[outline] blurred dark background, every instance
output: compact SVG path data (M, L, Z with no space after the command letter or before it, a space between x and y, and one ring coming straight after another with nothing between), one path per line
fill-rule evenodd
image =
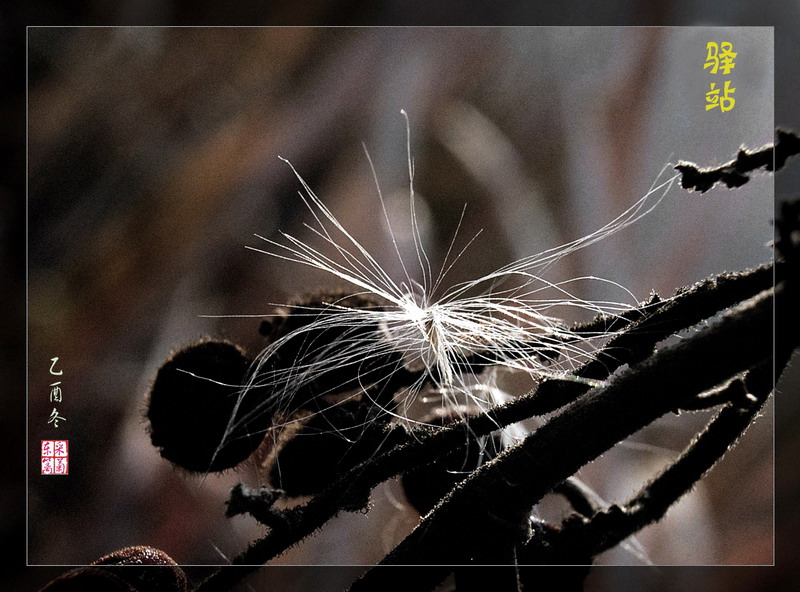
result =
M453 271L453 283L591 231L624 209L646 190L666 161L682 158L709 164L729 159L742 143L752 147L770 142L772 73L768 52L743 49L770 47L769 29L737 34L736 110L716 118L704 117L702 53L709 32L662 29L306 29L30 28L21 39L20 23L235 23L255 16L264 23L411 22L411 4L391 3L381 10L319 1L291 11L212 13L188 4L121 4L112 15L100 3L82 3L80 20L62 4L43 5L37 15L7 14L9 64L28 63L29 431L14 447L30 447L27 545L30 563L81 564L128 543L158 545L183 564L222 563L260 532L247 520L224 520L222 503L232 482L258 479L258 467L198 482L173 471L150 447L141 420L142 396L156 369L173 347L204 334L223 335L257 351L256 320L200 318L204 314L257 314L320 282L319 275L279 265L242 247L258 244L252 233L274 236L278 228L300 233L305 214L296 196L297 182L276 155L286 156L350 230L391 265L386 233L373 222L377 198L360 142L367 144L391 210L401 211L407 195L404 124L398 110L409 110L425 235L434 254L446 248L464 203L470 203L462 237L484 228L483 241ZM767 261L773 178L761 177L737 193L717 192L697 201L674 189L653 217L594 251L569 259L554 277L591 273L619 281L643 299L651 288L665 294L710 274ZM772 408L696 493L672 513L661 529L640 538L655 564L767 564L773 562ZM367 520L345 520L283 560L290 563L371 563L412 523L390 507L391 489ZM682 581L708 589L781 589L782 569L603 568L590 576L591 589L678 589ZM585 478L614 500L666 459L654 446L678 450L697 426L683 419L657 426L633 447L608 456ZM56 435L46 423L47 362L58 354L65 371L63 438L71 440L73 466L69 478L36 479L38 440ZM796 401L778 397L775 427L778 512L776 554L795 552L780 541L797 534L796 480L781 452L795 443ZM680 14L680 24L773 24L764 12L692 13L684 3L660 2L645 16L619 2L616 24L653 24ZM315 573L332 589L344 588L354 571L264 569L255 588L323 589ZM797 47L776 29L775 124L800 129L790 100L797 80L786 71ZM463 15L464 23L533 23L519 5L508 2L503 9ZM43 568L14 575L13 589L35 589L50 577ZM799 175L791 169L774 178L776 195L790 194ZM23 241L24 224L7 223L2 230L8 246ZM414 12L415 18L446 22L446 4ZM9 96L8 127L22 127L19 95ZM25 261L17 256L2 272L19 285ZM3 186L10 223L20 185ZM25 529L21 514L4 518L19 541ZM625 552L603 559L610 564L637 564L636 558ZM338 555L342 535L360 541ZM25 347L18 337L7 344L16 355ZM10 403L10 413L25 414L22 404ZM548 23L565 24L556 13Z

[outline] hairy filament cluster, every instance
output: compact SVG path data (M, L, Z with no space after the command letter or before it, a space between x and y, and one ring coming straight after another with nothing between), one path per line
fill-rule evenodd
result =
M678 176L664 177L670 165L665 166L649 191L630 208L595 232L561 246L518 260L478 279L443 288L445 276L471 242L453 257L454 237L438 273L434 275L414 218L413 164L409 156L410 207L417 259L412 266L403 260L392 234L393 244L405 277L397 282L331 212L287 160L303 189L299 194L315 223L305 226L331 250L331 255L285 232L281 242L260 236L268 248L247 247L291 263L309 266L353 287L353 293L309 298L284 308L274 320L265 322L272 341L256 358L240 396L257 389L262 403L249 414L261 413L275 418L277 425L299 408L323 408L337 396L339 401L359 398L373 406L378 413L409 420L407 411L421 393L439 392L443 406L473 405L484 411L498 402L481 391L479 374L489 366L524 372L534 377L566 377L580 363L585 362L608 332L574 333L559 319L559 312L571 307L614 317L629 309L637 300L626 288L612 281L590 276L552 283L544 277L548 269L566 255L593 244L633 224L655 208ZM619 289L628 302L588 301L573 294L577 283L607 282ZM227 431L252 417L233 415ZM399 373L406 382L399 393L391 378ZM378 193L387 226L391 227L379 186ZM422 281L411 279L412 267L417 269Z

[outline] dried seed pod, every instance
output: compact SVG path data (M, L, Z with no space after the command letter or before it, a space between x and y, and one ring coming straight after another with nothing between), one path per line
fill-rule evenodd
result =
M120 566L109 569L118 576L132 584L136 585L137 590L144 592L165 590L179 592L185 592L187 585L187 579L183 571L174 560L161 550L147 546L134 546L119 550L98 559L91 565L104 566ZM129 566L149 566L140 570Z
M186 592L187 580L183 570L163 551L148 546L135 546L118 550L97 560L90 565L69 571L47 584L40 592Z
M323 291L294 301L277 316L261 323L260 332L267 338L274 349L267 349L259 371L260 375L278 378L257 383L267 390L271 387L284 388L287 381L297 383L292 402L282 402L282 408L294 411L303 408L318 409L318 397L335 395L374 384L386 383L402 365L401 354L382 340L380 324L376 318L375 324L363 323L363 309L378 312L385 310L376 298L363 295L350 295L336 291ZM318 367L319 371L301 376L293 370L298 367L306 368ZM353 322L353 315L349 310L361 310L357 322ZM383 404L388 404L393 393L385 391Z
M367 416L367 404L354 401L333 406L302 420L298 430L290 427L280 440L276 448L267 460L271 484L293 497L319 493L336 478L363 461L394 444L384 429L387 423Z
M495 457L502 449L499 436L477 437L472 433L465 430L465 441L464 446L450 453L432 464L423 466L404 474L401 479L402 487L408 501L421 515L425 515L452 489L461 481L482 464ZM434 426L445 426L467 417L480 414L480 410L472 407L444 408L426 417L421 422Z
M251 455L258 446L271 422L271 418L260 410L255 412L260 402L257 389L248 390L242 395L247 373L251 362L238 346L225 341L203 340L174 353L160 368L150 392L147 411L152 444L159 448L162 457L187 470L197 472L220 471L237 465ZM229 426L232 416L236 421Z

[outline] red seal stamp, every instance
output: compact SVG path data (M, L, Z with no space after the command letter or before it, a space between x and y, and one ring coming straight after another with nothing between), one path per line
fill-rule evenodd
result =
M68 474L68 440L41 440L41 475L64 475Z

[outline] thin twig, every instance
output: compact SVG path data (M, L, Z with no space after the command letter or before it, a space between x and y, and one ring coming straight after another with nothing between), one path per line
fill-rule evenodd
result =
M682 174L681 185L684 189L695 190L704 193L718 183L723 183L729 188L738 187L748 182L750 178L749 174L760 169L768 171L778 170L782 168L789 157L800 153L800 138L795 133L777 130L777 142L752 152L748 151L743 148L737 153L736 159L719 167L704 169L699 168L696 164L689 162L681 162L674 168Z
M615 505L583 522L572 521L547 542L548 553L574 553L576 549L583 549L586 555L593 556L613 547L644 527L661 519L672 505L686 493L712 468L743 434L763 406L772 390L770 385L753 393L747 407L728 405L722 409L701 434L697 436L682 455L659 475L623 504Z

